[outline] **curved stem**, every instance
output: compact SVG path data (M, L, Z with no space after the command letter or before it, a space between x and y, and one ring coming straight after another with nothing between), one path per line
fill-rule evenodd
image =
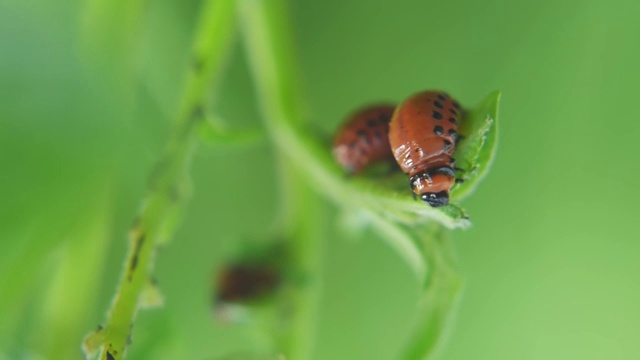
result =
M301 126L304 115L303 106L305 102L296 86L291 36L284 7L284 1L239 0L239 14L242 20L242 28L251 66L265 116L267 129L274 143L284 155L300 169L304 170L305 179L315 185L316 190L324 192L328 197L346 207L356 204L384 213L391 209L408 209L415 212L427 211L431 216L439 217L446 222L448 218L419 204L415 204L400 200L395 194L390 196L378 196L377 191L386 191L380 188L372 189L369 185L356 180L347 184L339 168L327 153L324 147L317 143L316 139L305 132ZM419 252L414 243L401 239L393 241L405 241L397 247L408 249L414 254ZM413 258L408 261L413 264Z
M454 317L462 287L462 281L459 275L455 258L455 251L451 241L441 229L436 231L424 231L423 240L423 252L429 266L429 274L418 304L418 310L410 336L409 340L400 358L404 360L418 360L435 359L445 340L451 323Z
M205 3L196 33L192 66L189 72L176 122L164 156L160 160L151 177L147 196L142 209L132 228L130 247L124 266L124 272L109 312L106 324L88 336L85 342L85 351L91 353L102 347L101 360L115 360L123 358L136 314L139 307L142 292L151 277L155 249L171 237L175 229L188 193L188 170L197 136L198 125L203 119L203 102L210 88L212 76L220 71L225 55L233 37L235 11L234 0L210 0Z
M296 86L291 36L283 0L239 0L239 10L245 42L267 128L286 165L282 175L287 180L285 195L290 201L284 215L289 224L302 222L304 218L318 221L309 211L314 211L314 204L305 203L308 192L295 186L301 175L320 192L345 208L352 208L355 204L369 210L375 225L380 229L391 244L411 266L419 279L424 279L427 266L429 271L428 283L421 298L420 313L409 343L402 359L421 359L431 357L442 340L444 331L453 311L459 293L460 285L450 244L441 237L425 238L421 250L416 239L423 238L407 231L407 225L415 225L429 219L451 228L468 226L465 214L459 208L451 207L436 209L412 201L406 193L399 193L374 185L366 180L350 179L348 183L324 146L304 130L302 121L304 100ZM298 295L297 311L309 311L307 315L297 318L288 354L290 359L307 359L311 356L312 343L309 329L313 328L311 313L315 306L312 294ZM317 260L318 254L312 251L321 240L319 236L304 238L313 234L301 231L294 240L302 252L297 254L298 259L311 259L310 264ZM293 164L300 173L287 168ZM304 216L300 216L302 211L307 212Z
M342 206L349 208L356 205L405 224L415 224L430 220L440 223L450 228L465 227L470 224L463 210L455 206L450 206L436 209L412 200L407 191L399 192L363 179L356 178L345 181L343 172L331 157L326 144L320 144L317 139L306 131L302 120L305 116L304 106L305 102L297 85L296 69L291 45L292 41L283 0L239 0L239 11L242 21L242 28L251 66L257 86L263 112L268 120L266 126L271 138L280 151L302 171L307 181L314 185L315 189ZM390 241L398 243L393 246L404 251L399 252L408 263L412 264L417 276L424 276L418 270L425 266L417 264L415 260L419 251L415 244L404 237L391 237Z
M286 220L290 224L287 232L294 274L297 279L288 299L292 307L290 325L282 350L286 359L311 359L314 351L316 338L321 287L322 261L325 220L324 204L320 197L312 190L299 174L297 169L289 162L285 162L281 168L281 174L287 176L288 180L282 185L292 185L286 190L291 200L285 210L291 214Z
M297 88L295 64L291 47L291 33L286 15L285 1L267 1L239 0L239 11L245 36L245 42L250 60L266 127L279 152L281 191L283 202L280 216L288 238L294 271L300 274L304 281L291 291L290 298L292 309L288 335L281 347L287 359L311 359L314 349L320 286L320 278L322 261L323 221L324 216L323 205L317 195L309 187L299 171L300 167L291 157L288 151L292 149L281 141L282 134L292 127L296 127L302 122L304 101Z
M369 212L369 215L372 219L372 223L380 232L381 237L399 254L400 254L413 271L417 278L420 285L424 283L427 272L427 263L423 255L415 251L415 242L413 238L413 234L409 233L406 228L383 217L373 212Z

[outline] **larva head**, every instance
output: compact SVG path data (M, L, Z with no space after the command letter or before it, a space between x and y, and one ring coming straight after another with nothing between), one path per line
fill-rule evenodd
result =
M455 182L455 173L450 167L446 166L434 168L418 173L410 178L410 185L414 194L420 197L425 202L434 207L443 206L449 204L449 191Z

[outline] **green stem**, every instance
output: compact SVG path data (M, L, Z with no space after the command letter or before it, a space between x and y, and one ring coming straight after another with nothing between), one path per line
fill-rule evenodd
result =
M464 213L453 207L448 207L450 213L428 207L421 203L412 201L406 193L401 194L376 186L366 180L356 179L345 180L342 173L326 150L327 146L319 143L303 129L304 103L297 87L290 28L287 20L284 0L239 0L239 12L246 46L268 132L286 164L282 176L287 179L284 196L290 199L283 215L289 224L306 221L318 221L313 205L308 202L308 191L295 186L302 183L301 175L320 192L345 208L350 209L358 206L369 210L374 224L414 270L419 279L424 279L425 270L429 264L429 281L422 297L416 325L403 359L420 359L432 357L442 340L445 328L452 313L459 293L460 285L450 244L440 237L426 238L422 252L414 239L422 237L405 230L407 226L414 226L429 219L451 228L468 226ZM298 316L295 321L287 359L308 359L312 353L312 332L317 296L316 290L296 296ZM317 234L301 231L294 240L300 252L295 254L299 262L308 264L308 273L317 275L319 270L318 250L314 250L322 239Z
M400 359L407 360L418 360L435 359L444 342L454 315L461 292L462 284L455 259L455 251L451 241L441 229L436 231L424 231L423 240L423 252L429 265L427 283L419 300L418 313L414 321L414 326L407 345L404 350Z
M317 137L310 134L304 128L305 103L297 84L297 72L293 58L291 30L286 15L286 9L284 0L238 0L244 37L251 66L260 96L262 110L269 120L266 127L273 141L283 154L299 168L303 170L307 181L313 185L317 191L322 192L330 199L345 208L352 209L356 207L363 208L408 225L415 224L430 220L440 223L449 228L466 227L469 223L463 211L455 206L436 209L412 200L408 191L399 192L361 178L355 178L345 181L344 173L335 162L328 150L330 146L318 142ZM424 264L415 243L404 237L389 237L390 243L412 267L418 277L423 277Z
M196 33L192 66L188 75L177 119L165 154L160 161L151 177L149 191L143 207L132 229L130 247L125 263L125 268L105 326L92 334L85 340L85 349L92 353L97 347L102 346L101 360L115 360L123 358L127 343L140 302L141 294L151 275L153 266L154 250L161 244L167 241L172 235L188 194L188 170L197 136L198 125L203 119L203 103L210 88L211 80L220 71L234 33L235 6L233 0L210 0L205 3Z
M386 241L397 253L401 254L405 261L414 272L420 284L424 283L427 272L427 263L423 254L417 252L413 234L409 233L406 228L399 224L395 223L380 215L374 212L369 212L373 227L377 228L380 234L382 239Z
M291 46L292 42L285 1L267 1L239 0L239 8L245 35L245 40L267 130L279 150L281 190L284 201L280 217L289 238L294 271L301 275L302 281L293 289L290 300L293 308L289 334L281 349L289 359L311 359L314 347L322 260L323 205L316 194L312 192L304 178L300 176L298 164L290 157L291 143L281 141L284 134L290 133L292 128L299 126L304 118L303 106L305 102L297 85L296 67Z
M283 185L291 185L286 191L291 200L284 211L292 213L286 220L290 223L288 234L290 245L294 284L288 300L293 310L287 337L282 345L282 350L286 359L311 359L314 351L317 328L321 285L322 261L325 221L324 202L310 187L291 162L285 162L281 168L281 174L287 177L287 181L283 181Z
M256 80L262 108L268 120L266 124L271 137L282 153L295 163L297 167L304 170L307 180L334 201L346 207L352 207L355 203L384 214L388 209L403 209L421 213L426 207L422 204L414 204L403 201L395 195L380 196L380 188L372 189L370 184L365 184L355 179L350 185L345 182L341 171L327 153L326 148L304 131L301 125L304 114L300 92L296 87L291 36L285 14L283 1L239 0L240 10L246 45L253 73ZM400 239L401 244L396 244L398 249L410 249L409 253L420 253L413 242ZM445 223L450 219L438 212L428 212L431 216L441 217ZM416 263L414 256L407 259L410 264ZM413 269L418 271L425 266L419 265ZM399 254L408 255L407 251L402 250Z

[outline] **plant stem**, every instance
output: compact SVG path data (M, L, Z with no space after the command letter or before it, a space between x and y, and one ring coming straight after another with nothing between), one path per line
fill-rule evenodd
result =
M101 360L115 360L123 358L143 290L150 278L153 266L154 250L172 236L188 194L188 170L197 136L197 126L203 119L203 103L209 89L212 77L220 72L226 54L232 39L234 30L235 8L233 0L208 0L204 5L196 33L192 66L188 75L177 119L165 153L156 167L151 177L147 198L143 201L144 205L132 228L130 247L124 266L124 273L110 309L106 325L89 336L85 342L85 347L89 353L102 345Z
M329 198L345 207L352 207L357 204L380 213L386 212L390 209L400 209L415 213L424 213L454 227L455 223L439 212L432 211L422 204L403 201L394 194L382 193L380 188L372 189L369 183L363 183L354 178L350 183L345 182L342 173L326 150L327 147L320 144L302 128L305 101L301 98L301 91L297 89L296 74L291 46L291 34L285 14L283 1L239 0L244 39L259 93L263 112L268 120L266 124L267 129L274 143L287 158L294 162L298 168L304 170L307 181L315 185L316 190L324 192ZM394 238L390 242L410 264L420 263L423 258L414 256L420 252L414 243L403 238ZM423 276L424 263L412 267L418 276Z
M282 345L286 359L311 359L314 349L320 286L320 278L322 261L323 221L323 204L318 196L309 186L306 178L301 176L299 164L289 154L295 146L288 140L282 141L284 137L291 136L292 129L300 126L304 117L304 100L298 87L295 62L291 46L292 42L285 1L276 0L272 1L239 0L239 12L241 16L247 49L267 130L279 150L281 190L284 199L281 218L289 240L294 271L302 276L302 284L297 284L291 293L292 316L288 337Z
M282 182L283 191L287 192L290 201L285 210L291 214L286 221L290 223L287 232L291 254L293 277L294 281L289 298L292 308L292 317L290 321L290 327L282 349L287 359L311 359L314 351L316 338L321 287L322 261L325 221L324 202L312 189L291 162L283 162L280 173L288 178ZM292 186L286 188L287 184Z
M419 300L418 311L408 343L399 359L408 360L418 360L435 359L448 333L449 326L453 319L462 288L462 281L459 276L455 259L455 252L452 242L443 231L441 229L434 231L424 231L423 240L423 253L427 259L428 269L427 283Z
M319 220L313 205L308 199L308 191L300 187L304 182L300 174L319 191L346 208L353 208L354 204L359 204L370 211L374 223L413 269L419 279L424 279L428 264L428 283L421 298L418 317L412 337L402 358L409 360L431 358L440 343L459 294L460 283L453 259L453 250L441 232L425 239L420 250L415 239L424 238L407 231L407 224L414 226L427 218L451 228L467 226L463 214L448 215L416 202L407 201L408 196L400 197L386 190L372 187L369 183L355 179L347 183L324 146L320 144L304 130L302 121L305 102L296 86L296 69L291 46L291 34L283 0L239 0L239 10L245 42L268 132L279 150L284 164L285 197L289 199L284 215L289 224L306 220L311 222ZM311 339L317 294L310 292L297 295L298 318L296 319L288 354L290 359L308 359L311 355L312 344ZM318 250L314 250L322 239L319 235L301 230L294 240L300 252L295 254L299 262L308 264L307 271L317 276L319 269ZM401 221L404 225L391 221L388 216Z

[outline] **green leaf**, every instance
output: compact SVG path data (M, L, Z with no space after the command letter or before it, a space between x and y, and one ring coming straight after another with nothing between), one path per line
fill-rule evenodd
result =
M501 93L496 91L487 96L481 104L468 112L463 121L460 128L460 132L464 137L460 142L454 155L456 161L456 165L462 172L460 176L465 182L456 184L452 190L452 197L455 201L459 201L473 192L476 187L486 175L494 159L497 145L498 121L498 110Z

